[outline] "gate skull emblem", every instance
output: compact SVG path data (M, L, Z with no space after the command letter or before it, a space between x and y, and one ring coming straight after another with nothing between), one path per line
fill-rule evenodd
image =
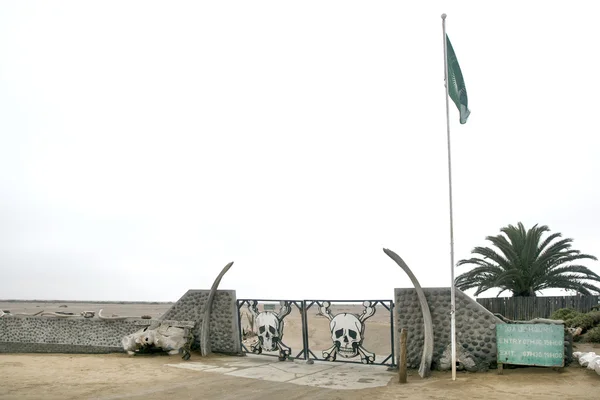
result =
M253 301L248 307L250 311L254 316L256 325L258 328L257 341L251 344L251 352L259 354L263 351L272 351L279 350L279 359L283 361L288 358L291 353L291 349L282 342L284 326L284 317L288 315L291 311L290 303L286 301L281 301L281 307L279 312L268 311L258 312L258 301Z
M375 354L368 351L362 347L364 336L365 326L363 322L376 313L376 308L372 307L372 303L368 301L363 302L364 310L360 316L355 314L341 313L333 316L329 310L330 302L324 301L320 307L320 312L327 317L330 321L331 338L333 343L332 347L322 352L323 356L325 360L335 361L337 355L346 358L352 358L360 355L362 363L367 364L373 363L375 359Z

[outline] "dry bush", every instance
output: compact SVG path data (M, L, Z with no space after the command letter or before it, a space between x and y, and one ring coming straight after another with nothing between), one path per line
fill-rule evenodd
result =
M581 313L573 309L567 308L563 308L555 311L551 314L550 319L557 320L562 320L566 322L568 320L572 319L577 316L581 314Z
M598 343L600 343L600 326L598 326L594 328L589 330L587 334L585 336L585 340L589 342Z

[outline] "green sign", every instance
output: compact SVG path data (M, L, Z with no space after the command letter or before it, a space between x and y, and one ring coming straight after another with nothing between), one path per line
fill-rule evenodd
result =
M560 367L564 367L564 329L563 325L549 324L496 324L497 344L497 363L539 366Z

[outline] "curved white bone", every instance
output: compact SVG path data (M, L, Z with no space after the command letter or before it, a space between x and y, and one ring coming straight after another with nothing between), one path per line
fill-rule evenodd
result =
M434 345L433 324L430 310L424 293L416 277L401 257L391 250L383 248L383 250L392 260L396 262L401 269L409 276L417 294L423 316L423 322L424 330L423 337L424 341L423 346L423 351L420 364L419 375L423 378L430 376Z
M320 307L320 312L324 315L331 321L334 317L331 312L329 308L330 306L330 302L326 301L324 301Z
M364 300L363 305L365 308L363 312L359 317L359 321L363 322L375 314L376 310L376 307L372 307L372 303L369 301L365 301Z
M361 346L359 346L358 349L359 352L361 357L361 362L365 364L370 364L374 362L375 360L375 354L368 351Z
M19 313L4 313L4 311L2 310L0 310L0 317L5 316L14 316L18 315L29 316L36 316L41 314L44 313L44 310L39 311L35 313L23 313L25 312Z
M61 318L78 317L80 317L80 315L75 315L61 314L53 312L43 312L39 315L44 316L53 316Z
M100 309L98 313L98 317L101 319L108 320L123 320L129 318L137 318L139 317L131 316L113 316L109 317L107 316L103 316L102 313L103 309Z
M248 308L249 310L255 318L257 318L259 314L258 307L258 302L255 300L251 301L253 302L249 302Z
M262 353L262 346L259 341L258 340L251 344L251 348L250 348L253 353L260 354Z
M279 312L277 314L277 318L279 319L280 323L286 315L287 316L291 311L291 305L289 301L281 301L280 303L281 307Z
M201 328L200 339L200 350L202 356L206 356L211 353L209 337L210 325L210 318L212 306L217 290L219 284L226 272L230 269L234 262L230 262L224 267L214 282L209 293L209 296L205 306Z
M322 352L323 358L327 361L332 360L330 361L335 361L337 353L337 346L334 344L333 346L326 350L323 350Z
M281 358L287 358L291 353L291 348L287 346L280 341L275 345L277 346L279 350L279 354Z

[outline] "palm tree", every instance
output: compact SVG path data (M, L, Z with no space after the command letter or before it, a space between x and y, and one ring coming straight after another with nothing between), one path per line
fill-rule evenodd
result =
M580 294L588 295L600 292L600 288L587 281L600 282L600 276L584 266L573 262L584 259L597 260L594 256L582 253L571 248L572 239L562 239L554 241L562 236L559 232L552 234L542 240L542 234L550 231L548 227L535 225L527 231L520 221L517 227L510 225L501 229L502 234L485 237L496 247L475 247L471 253L480 256L459 261L457 266L472 264L475 268L457 277L455 281L456 287L462 290L477 288L476 296L490 288L500 288L502 292L511 291L514 296L535 296L538 291L550 288L560 288L575 291Z

